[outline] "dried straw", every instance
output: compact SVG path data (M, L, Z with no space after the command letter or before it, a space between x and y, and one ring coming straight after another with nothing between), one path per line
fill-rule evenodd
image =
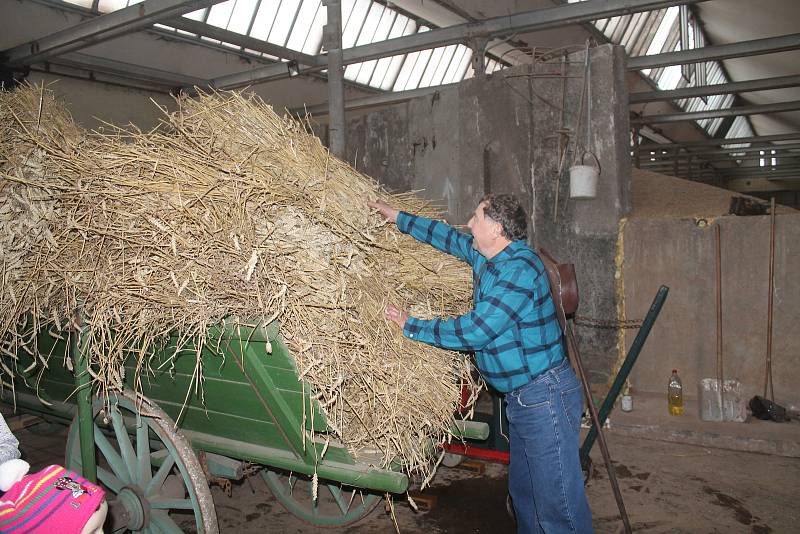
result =
M193 394L201 395L203 360L200 350L209 343L208 327L228 320L280 320L281 334L330 423L331 435L358 456L380 452L380 466L400 460L409 472L431 474L430 442L447 441L462 382L473 383L462 356L407 340L382 316L387 300L406 306L421 317L462 313L469 307L471 286L468 268L404 235L366 208L367 201L379 198L408 211L436 217L440 212L413 194L389 194L374 181L331 156L301 122L281 117L255 96L230 91L177 99L177 112L163 111L162 123L151 132L111 127L111 133L82 132L45 87L29 87L0 95L0 253L2 284L0 307L0 344L4 382L13 388L18 350L27 350L49 365L36 349L34 332L45 327L57 332L78 309L84 315L94 382L100 392L123 386L125 359L133 354L137 360L137 385L157 366L171 366L173 359L155 361L152 356L170 334L180 332L179 348L192 347L198 357Z

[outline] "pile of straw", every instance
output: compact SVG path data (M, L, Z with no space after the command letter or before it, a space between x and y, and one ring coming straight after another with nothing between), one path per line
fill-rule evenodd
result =
M36 352L33 332L42 328L57 330L80 309L89 335L93 378L99 391L121 387L124 378L123 361L133 353L138 359L137 381L153 370L152 351L171 333L179 332L184 345L197 349L196 388L200 391L203 364L199 349L208 344L207 328L230 318L242 322L277 319L302 377L311 385L337 438L354 453L380 450L382 466L399 459L409 470L429 474L429 442L447 440L462 381L473 381L461 356L404 339L398 328L382 317L387 300L403 305L422 317L464 313L472 293L469 272L463 265L402 234L365 206L368 200L381 199L404 210L436 217L438 212L413 194L393 195L332 156L298 121L282 118L256 97L234 92L177 99L177 112L163 111L162 124L150 132L113 127L111 133L81 132L49 91L39 86L0 94L0 208L2 279L0 331L4 381L12 387L18 350Z

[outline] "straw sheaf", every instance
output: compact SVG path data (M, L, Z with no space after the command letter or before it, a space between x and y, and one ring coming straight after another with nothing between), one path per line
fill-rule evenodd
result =
M334 158L299 121L282 118L258 98L231 91L178 99L176 112L164 111L162 123L151 132L110 127L106 133L81 131L45 87L29 87L0 95L0 188L2 236L2 307L0 311L4 381L13 388L18 350L28 350L47 365L47 355L37 354L34 332L44 327L58 332L79 309L89 340L93 379L100 392L121 387L125 377L124 360L135 355L137 384L157 367L170 367L176 354L155 362L152 356L171 333L180 332L179 351L193 350L197 361L191 394L202 396L202 366L201 349L209 344L208 327L227 319L280 321L281 334L326 416L334 437L355 453L379 451L382 466L399 459L410 470L430 474L430 443L450 440L449 427L459 399L460 383L473 381L462 356L407 340L382 314L388 300L426 317L464 313L470 307L471 279L466 266L404 235L366 207L366 202L379 198L407 211L437 218L439 212L414 194L389 194L374 181Z

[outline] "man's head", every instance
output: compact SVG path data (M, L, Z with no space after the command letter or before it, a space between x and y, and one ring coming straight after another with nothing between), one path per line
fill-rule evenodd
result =
M525 211L516 199L510 195L504 194L489 194L484 197L479 204L468 224L473 236L474 248L489 259L507 246L509 242L517 240L525 240L527 236L527 216Z

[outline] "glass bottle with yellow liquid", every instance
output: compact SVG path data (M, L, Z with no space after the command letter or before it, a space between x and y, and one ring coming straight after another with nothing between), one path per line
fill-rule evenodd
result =
M668 383L668 406L670 415L682 415L684 411L682 389L681 381L677 373L677 369L673 369L672 374Z

